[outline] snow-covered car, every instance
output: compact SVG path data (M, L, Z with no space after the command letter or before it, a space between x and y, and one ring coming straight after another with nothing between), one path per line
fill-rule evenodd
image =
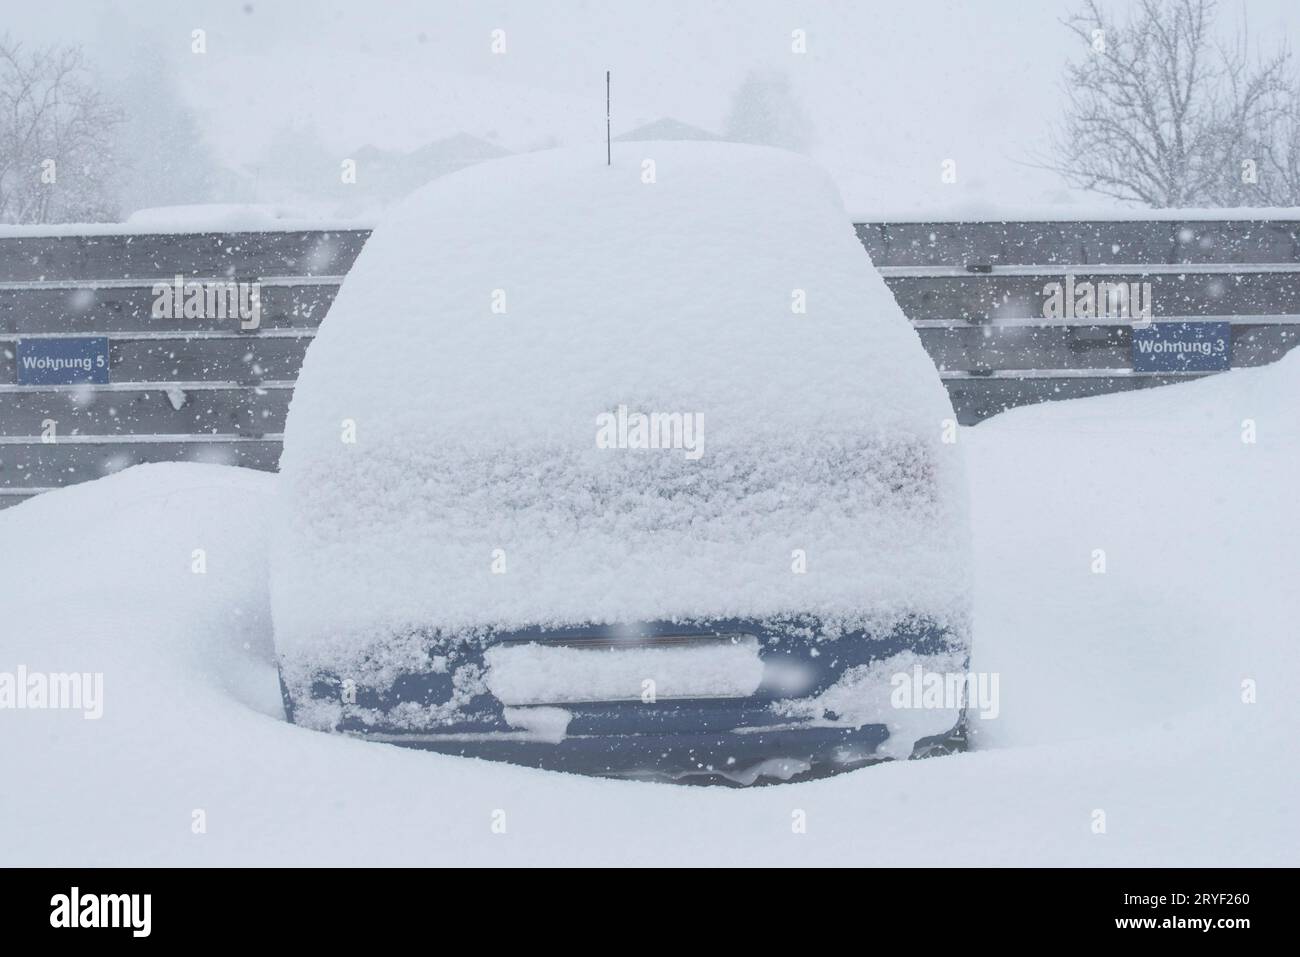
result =
M546 152L485 163L435 181L411 197L368 241L307 354L288 417L272 562L272 607L286 708L293 723L394 744L605 775L741 784L787 780L963 746L962 702L910 699L914 678L966 671L970 634L969 531L964 474L947 395L919 340L859 244L832 180L806 159L784 151L722 143L638 143L619 147L609 167L603 150Z

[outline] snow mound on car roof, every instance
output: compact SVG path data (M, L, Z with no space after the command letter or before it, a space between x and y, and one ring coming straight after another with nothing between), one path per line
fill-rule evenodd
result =
M832 180L791 152L721 143L645 143L622 148L609 168L602 151L557 151L492 161L445 177L415 194L370 237L308 352L288 417L273 562L273 608L282 652L343 650L409 631L732 616L773 617L812 614L843 623L888 623L916 613L964 631L967 597L965 496L958 447L940 440L951 407L933 365L855 236ZM680 413L702 424L702 451L598 448L598 415ZM806 554L807 573L795 573L796 549Z

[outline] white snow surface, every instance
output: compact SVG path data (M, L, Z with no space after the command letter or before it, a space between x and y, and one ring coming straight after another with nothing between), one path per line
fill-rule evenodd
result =
M183 226L206 230L234 230L263 229L287 222L302 222L311 219L303 211L275 204L192 204L143 208L132 212L125 221L128 226L161 226L169 228Z
M1243 221L1252 222L1294 222L1300 219L1300 207L1204 207L1152 208L1085 197L1069 204L1036 203L1031 205L972 201L943 204L931 202L912 205L891 205L887 203L851 207L851 218L854 223L1048 222L1130 222L1134 221L1189 222Z
M683 648L640 647L588 649L552 647L533 642L515 646L492 646L485 654L487 689L506 705L525 705L642 699L646 679L652 681L655 699L686 698L714 695L741 697L753 694L763 681L763 664L759 656L757 640L751 637L732 642L718 642Z
M873 755L895 759L906 759L912 754L917 742L924 737L943 734L956 725L961 716L962 698L955 698L951 703L930 707L911 707L894 704L895 682L900 676L910 677L914 668L920 668L924 674L960 676L965 673L966 660L963 654L924 656L908 651L864 665L849 668L833 685L814 697L797 697L778 703L775 709L779 715L798 718L818 723L839 724L858 727L869 724L884 724L890 735L874 750ZM973 719L976 715L976 708L969 711Z
M370 221L318 215L304 209L268 204L194 204L143 209L130 214L124 222L28 224L0 224L0 238L78 237L167 235L233 232L338 231L370 228Z
M0 710L0 865L436 864L1099 865L1290 865L1300 864L1297 783L1296 545L1300 524L1294 477L1300 473L1300 354L1275 364L1166 388L1020 409L961 432L972 471L977 576L974 668L1001 674L1001 716L975 724L975 751L958 757L887 764L812 783L738 791L599 780L400 749L292 727L282 721L273 659L265 558L276 477L216 466L153 464L52 493L0 512L0 670L102 671L105 715L86 721L79 712ZM207 574L193 574L194 548L206 549ZM1091 572L1095 548L1106 549L1106 574ZM807 814L807 834L791 833L794 810ZM1257 425L1255 444L1240 441L1245 418ZM1257 682L1257 703L1241 700L1245 680ZM1106 812L1106 833L1091 830L1095 810ZM206 812L206 833L192 830L195 810ZM506 834L491 830L496 811L506 813Z
M415 194L368 241L307 353L286 424L271 584L278 646L287 656L349 666L348 656L414 630L814 614L847 626L887 628L909 613L927 616L965 639L969 611L968 516L959 447L940 442L951 407L931 361L853 234L833 182L809 160L789 152L732 143L646 143L656 182L645 183L640 157L605 165L603 152L554 151L488 162L441 178ZM597 448L597 418L624 406L633 412L701 416L704 452ZM805 551L811 574L792 573L794 550ZM807 297L806 315L791 309L798 290ZM355 425L356 443L341 441L345 421ZM496 549L507 572L492 572Z
M373 229L382 212L354 215L325 215L314 207L231 203L153 207L133 212L122 222L33 224L0 224L0 238L20 238L132 235L191 234L226 232L340 231ZM844 218L851 223L1064 222L1120 222L1143 221L1197 222L1300 222L1300 207L1232 207L1156 209L1081 201L1065 205L1038 204L1031 206L980 202L892 206L887 204L850 207Z

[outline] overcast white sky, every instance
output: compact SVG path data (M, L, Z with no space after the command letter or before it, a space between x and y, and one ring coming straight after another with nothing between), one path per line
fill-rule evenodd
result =
M731 94L748 70L765 65L787 71L816 128L814 155L833 171L853 211L869 216L914 206L949 209L1079 202L1053 175L1018 163L1037 149L1055 116L1062 65L1075 48L1059 20L1074 4L1066 0L859 0L855 2L678 2L376 2L301 0L7 0L3 29L31 42L78 42L106 70L121 70L143 42L162 48L223 162L237 167L259 156L273 130L294 120L312 123L340 157L365 144L406 149L463 130L520 150L554 139L567 144L604 139L604 69L614 71L614 133L666 114L714 130L721 128ZM1300 39L1300 4L1293 0L1225 0L1220 15L1225 27L1247 15L1254 40ZM939 164L948 157L958 161L958 184L939 183ZM790 34L796 27L807 31L808 54L790 53ZM207 30L207 54L192 55L189 36L194 28ZM490 31L504 29L509 50L503 57L490 51Z

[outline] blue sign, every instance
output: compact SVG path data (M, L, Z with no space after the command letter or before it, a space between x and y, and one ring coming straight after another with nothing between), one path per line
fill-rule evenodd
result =
M1231 368L1232 343L1230 322L1156 322L1145 328L1134 327L1132 335L1132 360L1134 372L1174 372L1219 371Z
M17 385L56 385L109 382L109 340L105 337L82 338L39 338L19 340L17 344Z

